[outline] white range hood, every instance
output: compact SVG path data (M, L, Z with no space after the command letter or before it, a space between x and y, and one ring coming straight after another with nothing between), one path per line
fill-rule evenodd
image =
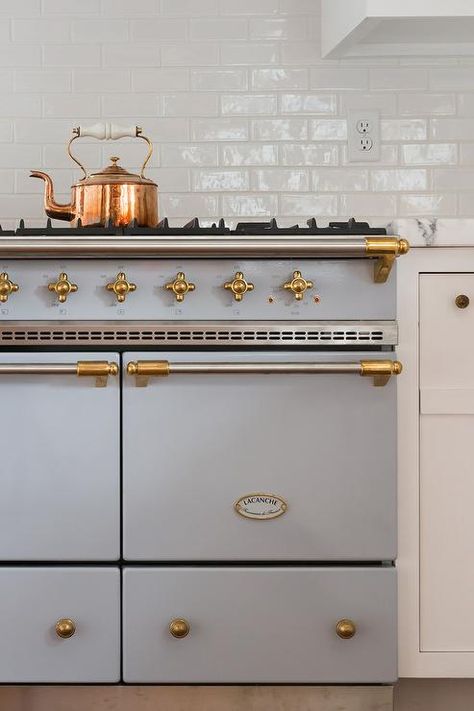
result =
M329 58L375 56L440 55L459 55L474 54L474 0L322 0L322 57Z

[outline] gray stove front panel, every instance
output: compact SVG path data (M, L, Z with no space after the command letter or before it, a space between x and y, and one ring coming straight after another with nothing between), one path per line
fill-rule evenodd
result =
M0 263L0 270L8 273L11 280L20 287L18 292L12 294L6 303L0 304L0 322L11 320L62 320L66 321L89 320L113 321L148 320L204 321L249 320L383 320L395 318L395 273L386 284L376 284L373 280L374 262L366 259L356 260L287 259L279 260L166 259L126 260L6 260ZM48 284L56 281L61 272L66 272L71 282L77 284L78 291L69 295L66 303L60 304L55 294L48 291ZM119 304L113 293L105 289L106 284L112 282L120 271L138 288ZM292 293L281 286L290 280L295 270L300 270L303 276L314 283L314 288L306 292L302 301L297 301ZM231 292L223 287L240 270L248 281L254 284L253 291L246 293L241 302L235 302ZM182 270L189 282L195 283L195 290L188 293L181 304L176 301L172 292L164 288Z
M396 377L383 387L373 387L372 380L358 375L175 375L151 379L148 387L136 387L134 377L123 374L124 474L124 557L129 560L393 560L396 555ZM374 354L267 352L233 353L125 353L123 371L131 360L212 361L250 362L345 361L373 358ZM234 502L256 492L281 497L288 507L285 513L274 519L251 520L236 513Z

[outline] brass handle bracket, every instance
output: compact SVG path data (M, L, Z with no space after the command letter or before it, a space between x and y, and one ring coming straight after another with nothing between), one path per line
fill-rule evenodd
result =
M114 362L98 361L78 361L76 369L76 373L78 377L95 377L95 381L96 387L105 387L107 384L109 376L117 376L119 371L118 365Z
M396 258L409 252L409 245L408 240L391 237L366 237L365 242L367 256L376 258L377 260L374 266L374 283L386 283Z
M403 367L399 361L383 360L375 360L371 361L360 361L360 375L365 376L372 377L374 386L385 386L392 376L399 375L402 371Z
M135 376L135 382L137 387L147 387L150 377L160 377L169 376L169 361L134 361L127 364L127 371L128 375Z

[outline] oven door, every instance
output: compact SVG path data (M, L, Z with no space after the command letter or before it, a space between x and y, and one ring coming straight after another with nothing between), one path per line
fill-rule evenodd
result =
M0 436L0 449L2 461L0 484L0 560L38 560L61 561L116 560L120 555L119 494L119 424L120 406L119 399L118 356L110 353L30 353L0 353L0 378L2 413Z
M321 560L355 561L394 559L396 552L396 387L395 378L376 378L376 388L372 378L360 377L360 361L386 358L387 354L361 353L284 353L280 352L172 353L145 353L124 354L123 406L124 556L127 560Z

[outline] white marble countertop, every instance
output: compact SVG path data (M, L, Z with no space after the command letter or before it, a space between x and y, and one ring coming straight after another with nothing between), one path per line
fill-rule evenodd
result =
M411 247L474 246L474 218L428 218L398 219L391 222L387 227L388 234L395 234L408 240Z

